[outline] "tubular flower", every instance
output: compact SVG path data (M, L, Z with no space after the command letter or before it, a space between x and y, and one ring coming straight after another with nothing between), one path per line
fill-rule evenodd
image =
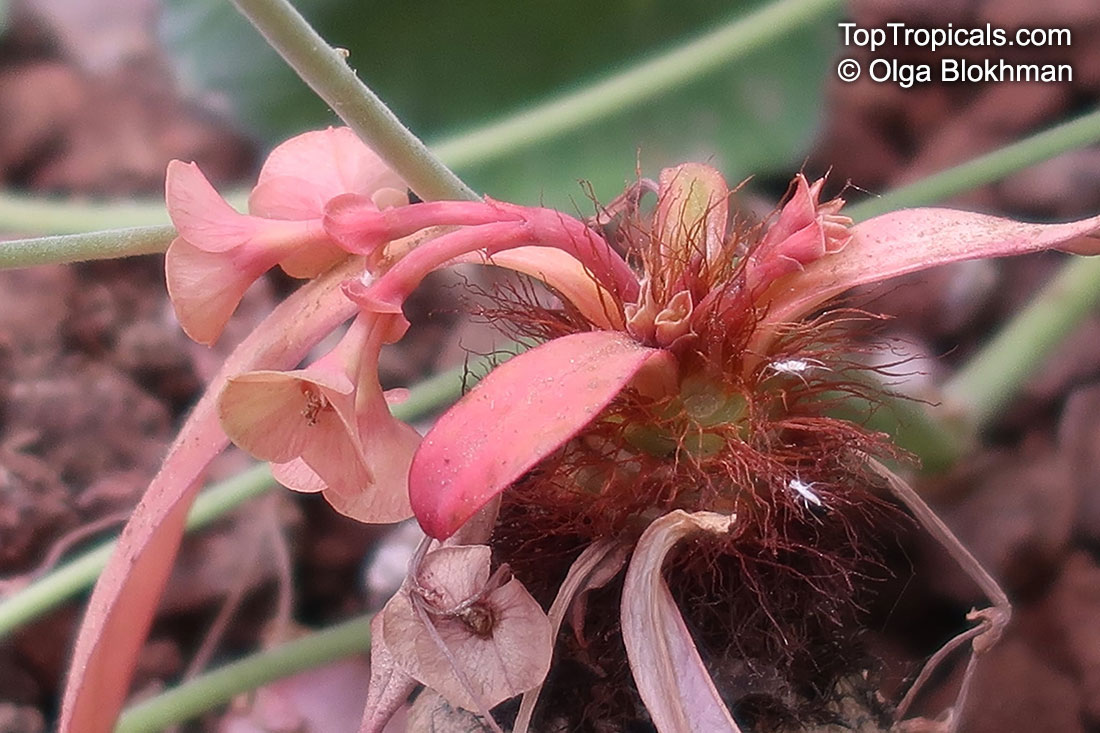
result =
M218 400L222 426L232 441L257 458L271 462L274 478L290 488L305 492L320 492L341 513L364 522L379 523L398 522L411 516L407 488L408 465L421 437L411 427L393 418L377 378L377 361L383 335L366 318L357 318L339 344L329 353L305 369L290 372L268 371L249 372L230 379Z
M167 208L179 235L171 244L166 256L166 274L169 293L182 328L196 341L210 345L216 340L250 284L277 264L294 278L313 278L347 256L326 234L320 217L327 202L347 192L366 196L380 208L407 203L403 182L347 128L333 128L302 134L278 146L267 159L249 199L249 215L239 214L219 195L194 163L170 162L166 178Z

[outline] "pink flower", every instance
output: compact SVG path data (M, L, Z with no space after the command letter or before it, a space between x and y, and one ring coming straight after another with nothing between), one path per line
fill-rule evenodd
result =
M179 233L166 254L166 273L169 292L182 328L197 342L209 344L215 342L249 285L269 269L279 264L292 277L313 278L347 256L326 234L321 218L326 202L348 192L370 197L379 208L407 203L402 181L346 127L301 134L276 148L267 159L249 199L250 216L238 213L221 198L194 163L170 162L166 179L166 197L169 213Z
M407 476L411 457L421 438L414 429L392 417L377 377L377 361L383 334L372 319L363 316L355 320L340 343L329 353L305 369L290 372L254 371L231 378L219 399L219 413L224 431L235 444L260 459L272 462L272 473L279 482L299 492L321 492L339 512L363 522L387 523L400 521L412 515L408 499Z

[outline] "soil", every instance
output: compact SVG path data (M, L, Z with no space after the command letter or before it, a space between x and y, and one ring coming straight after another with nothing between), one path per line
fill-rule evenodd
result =
M0 592L21 587L55 554L115 530L137 501L193 401L228 349L286 293L289 283L273 278L251 290L228 333L213 350L193 344L178 329L167 301L159 257L0 273ZM1100 421L1100 313L1094 313L1060 346L984 436L981 444L948 474L927 479L919 486L958 537L1004 586L1015 604L1014 621L978 671L962 730L969 732L1100 731ZM99 26L61 0L13 2L8 33L0 41L0 181L6 188L100 199L159 194L168 159L196 160L216 184L247 183L258 165L259 151L237 128L181 94L160 56L152 31L155 0L87 2ZM962 0L906 3L904 15L875 0L852 2L849 16L866 27L897 19L929 27L976 25L1070 27L1078 40L1072 47L1019 52L1023 60L1072 64L1073 84L928 85L905 90L888 84L829 82L827 118L806 168L868 191L882 191L978 155L1095 106L1100 94L1100 44L1083 42L1100 31L1094 0ZM316 498L278 493L187 541L136 678L138 695L159 689L183 675L227 597L243 599L213 657L223 661L256 647L285 615L272 612L293 578L294 621L312 626L343 619L378 603L361 580L364 558L376 551L386 531L344 520ZM889 331L936 360L929 377L943 378L978 349L992 330L1021 308L1065 258L1047 255L940 268L864 294L877 310L892 316ZM883 593L882 623L867 633L866 652L881 661L881 691L893 696L916 662L963 627L967 610L987 603L949 560L917 535ZM52 726L80 604L72 602L0 643L0 732L36 733ZM958 198L950 203L1020 217L1067 219L1100 212L1100 150L1085 147ZM461 360L464 348L482 349L485 335L465 324L457 291L442 280L422 289L408 311L417 328L382 364L386 383L400 386ZM296 713L260 704L221 719L225 730L284 730ZM278 700L346 688L365 673L353 663L335 677L306 678ZM948 704L957 673L938 680L919 705L931 715ZM212 468L211 479L229 476L247 462L231 452ZM905 60L933 60L909 49ZM102 40L106 28L116 28L113 43Z

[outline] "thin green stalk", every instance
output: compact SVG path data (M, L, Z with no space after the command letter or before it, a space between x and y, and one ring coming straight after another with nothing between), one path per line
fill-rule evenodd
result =
M396 171L421 198L427 200L460 199L475 200L480 198L435 156L386 106L356 75L347 62L346 54L332 48L286 0L233 0L234 5L257 28L267 41L311 88L365 141Z
M498 159L642 104L765 46L798 28L819 20L842 6L840 0L779 0L645 62L638 63L619 73L570 93L554 97L478 129L439 142L432 147L441 158L458 168Z
M0 602L0 640L24 624L55 608L92 585L103 569L116 544L114 539L81 554L75 558L59 565L26 587ZM244 502L269 490L274 483L266 463L248 470L232 478L214 485L198 497L188 516L187 529L194 530L207 526Z
M1076 118L981 156L849 208L846 213L858 221L901 208L927 205L1003 178L1018 171L1062 154L1100 141L1100 109Z
M976 430L984 427L1014 398L1027 378L1046 361L1050 354L1100 301L1100 257L1077 257L1070 260L1027 306L1010 320L975 357L953 375L943 389L951 406L966 415Z
M330 662L370 650L370 616L363 616L264 651L197 677L155 697L127 708L116 725L115 733L137 733L161 731L230 701L233 697L283 677Z
M0 269L20 268L46 264L69 263L93 260L113 259L131 256L164 252L176 234L172 226L149 226L35 238L0 241Z
M0 193L0 229L7 232L28 234L46 232L53 235L82 233L94 230L103 230L124 227L143 227L162 226L170 223L162 200L94 202L81 201L66 197L35 195L7 190Z
M0 189L0 230L14 234L21 233L27 234L44 233L52 235L81 234L95 230L110 230L123 228L168 226L170 222L162 197L108 202L92 202L54 196L35 195ZM225 199L238 209L243 209L247 203L248 192L237 189L224 193Z

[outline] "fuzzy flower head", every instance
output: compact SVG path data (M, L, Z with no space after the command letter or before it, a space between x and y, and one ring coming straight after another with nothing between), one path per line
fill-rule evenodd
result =
M535 248L567 255L581 267L524 271L541 278L564 298L564 310L525 315L521 307L504 314L546 342L502 365L437 421L417 452L409 476L413 510L429 535L446 538L491 498L532 481L529 471L540 467L536 501L583 512L576 521L612 530L649 511L760 509L759 497L774 497L792 512L804 504L791 485L813 484L826 496L850 473L844 446L861 446L874 454L881 440L850 423L825 416L831 390L860 391L850 354L835 343L844 329L843 312L809 319L824 303L851 288L948 262L1061 248L1096 253L1097 241L1080 239L1098 229L1100 219L1042 226L947 209L905 209L855 225L842 214L842 199L820 200L824 182L795 177L784 202L765 223L751 224L730 213L731 193L721 175L708 165L686 164L661 173L654 213L642 216L630 205L618 226L620 242L609 242L599 230L563 214L493 202L420 205L388 211L388 236L404 236L429 222L412 214L422 205L430 223L466 226L426 243L377 280L347 290L367 310L400 318L400 303L428 270L462 259L495 263L497 257ZM347 246L362 223L347 211L329 222L329 233Z

